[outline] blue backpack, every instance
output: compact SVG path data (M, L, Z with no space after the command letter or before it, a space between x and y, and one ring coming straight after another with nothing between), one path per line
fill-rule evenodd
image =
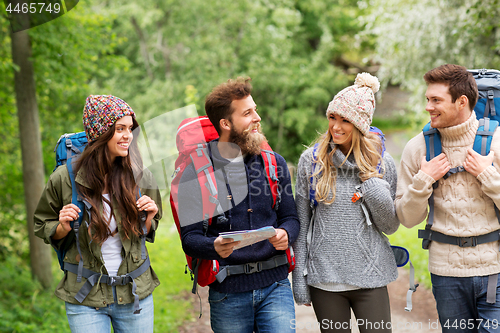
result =
M485 118L489 118L495 120L500 121L500 71L489 69L473 69L468 71L474 75L478 89L479 97L474 110L478 119Z
M56 165L53 171L54 171L60 166L66 164L70 178L72 189L72 203L76 205L80 210L79 216L77 220L70 223L71 226L75 233L77 247L81 259L82 258L78 238L78 233L81 222L82 221L85 204L81 197L77 193L75 182L75 176L73 170L73 159L79 156L85 148L87 144L87 139L84 131L77 133L67 133L62 135L57 142L54 151L56 154ZM56 251L61 270L64 270L64 258L71 242L66 242L60 249ZM80 260L79 265L79 269L81 272L80 265L83 269L83 260Z
M404 267L409 261L410 265L410 278L409 289L407 293L407 305L404 309L408 312L412 310L412 295L416 290L419 285L414 283L414 267L410 259L410 255L407 249L399 246L393 246L391 245L394 255L397 267ZM311 175L309 185L309 198L312 215L306 239L307 247L308 249L312 239L313 225L315 214L315 208L318 204L315 198L316 178L312 176L315 173L316 163L312 162L311 169ZM381 156L383 157L386 150L385 145L385 136L381 130L376 127L370 126L369 132L379 135L382 143L382 149ZM361 199L360 204L366 219L368 225L372 224L369 213L362 200ZM317 159L317 151L320 144L315 144L313 150L313 161ZM357 199L362 197L359 184L356 188L358 192L354 195L357 195ZM376 168L379 173L381 172L381 161Z

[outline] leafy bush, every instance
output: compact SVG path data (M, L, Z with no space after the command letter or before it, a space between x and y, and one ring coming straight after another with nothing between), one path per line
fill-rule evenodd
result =
M70 332L66 316L64 303L54 295L54 290L62 275L58 265L57 260L53 260L53 268L55 279L53 288L45 292L39 283L32 279L29 265L16 256L10 256L1 261L0 282L0 332L13 333L36 332L45 333ZM162 284L153 293L155 308L155 332L177 332L178 324L188 320L192 314L189 310L192 306L186 295L191 286L191 281L188 275L184 275L185 259L178 235L172 228L171 219L164 218L160 224L154 244L148 244L148 249L151 255L152 265Z
M3 268L0 272L0 281L2 281L0 288L0 331L12 333L31 332L69 332L69 327L66 319L64 303L55 297L52 290L48 291L44 291L39 283L32 279L29 266L15 257L11 256L1 263Z

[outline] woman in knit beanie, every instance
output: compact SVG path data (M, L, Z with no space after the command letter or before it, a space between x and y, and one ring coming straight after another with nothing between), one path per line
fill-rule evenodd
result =
M297 304L313 305L322 332L351 332L351 309L355 313L360 332L391 332L389 297L386 286L397 278L397 268L393 252L385 235L394 233L399 225L393 204L397 179L395 163L390 155L384 151L383 140L380 135L369 131L375 108L375 94L379 88L379 80L366 72L357 76L355 84L340 91L329 104L326 113L329 122L328 131L303 153L299 161L296 188L296 205L301 225L299 237L295 243L296 267L293 273L293 292Z
M119 97L103 95L92 95L87 98L83 113L83 123L88 144L73 164L74 176L73 186L67 165L62 165L52 173L35 212L35 233L57 249L67 249L64 261L64 276L54 293L66 303L67 318L72 332L109 332L112 325L115 332L153 332L153 302L152 293L159 281L150 264L145 241L153 242L156 229L162 214L160 193L152 176L147 169L142 169L142 162L137 145L139 129L133 109ZM71 201L75 186L78 197L83 199L86 208L82 211ZM83 216L77 229L79 214Z

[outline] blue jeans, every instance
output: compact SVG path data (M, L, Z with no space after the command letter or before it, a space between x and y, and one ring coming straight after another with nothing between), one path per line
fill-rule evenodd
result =
M142 309L139 314L133 314L133 303L125 304L121 305L116 303L110 304L105 307L99 308L90 307L66 302L66 312L70 328L72 333L94 333L111 332L111 323L115 333L152 333L154 325L154 307L152 294L140 301L140 308Z
M448 277L431 274L432 290L436 301L439 318L442 328L442 332L479 332L483 333L500 332L500 277L497 284L496 303L492 304L486 302L486 298L488 281L488 276L466 277Z
M251 291L238 293L220 293L210 288L209 294L211 325L214 332L217 333L223 332L232 333L236 332L241 333L264 332L277 333L294 332L295 330L291 328L292 322L295 318L295 312L293 296L290 283L288 278L277 282L267 287Z

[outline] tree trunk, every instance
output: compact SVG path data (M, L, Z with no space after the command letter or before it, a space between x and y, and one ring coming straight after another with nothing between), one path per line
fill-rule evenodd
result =
M29 238L32 275L39 280L44 288L50 288L52 284L51 257L51 248L41 239L34 235L34 224L33 215L45 184L40 130L39 129L39 119L33 65L30 58L32 55L30 39L27 30L11 33L12 49L12 60L19 68L15 73L15 88L19 127L22 156L24 190Z

